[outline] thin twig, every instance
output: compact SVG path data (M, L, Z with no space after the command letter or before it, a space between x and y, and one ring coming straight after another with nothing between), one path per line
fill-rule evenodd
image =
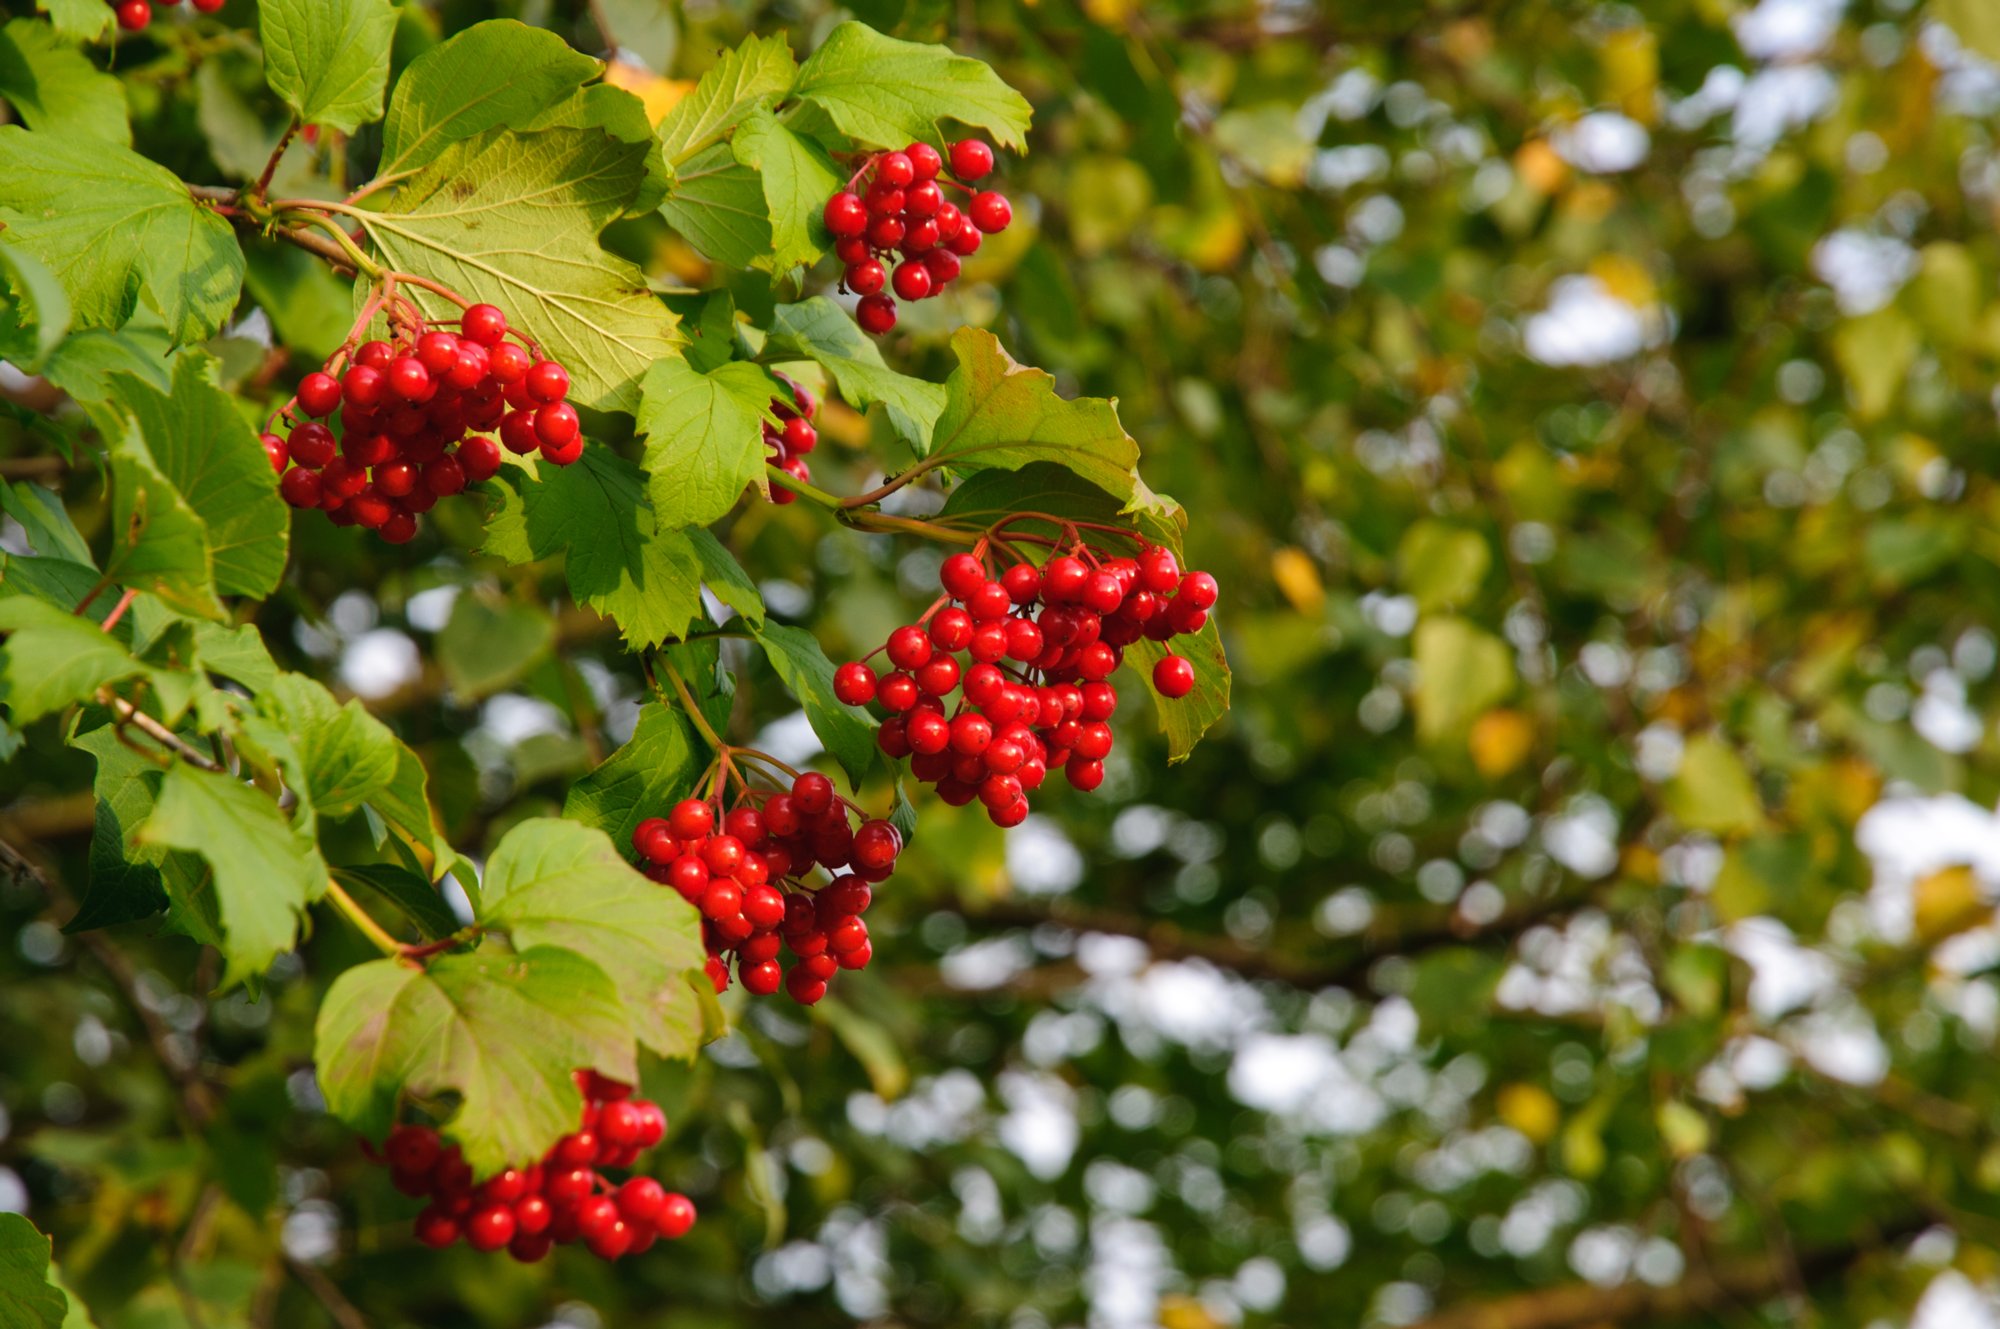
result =
M287 1255L284 1263L297 1281L318 1300L340 1329L369 1329L368 1321L326 1274L317 1268Z
M113 693L107 687L98 689L94 699L114 712L121 726L129 723L196 768L212 773L225 773L225 767L191 746L161 723Z
M256 182L249 191L249 195L261 199L266 195L279 163L299 129L299 123L295 115L278 142Z

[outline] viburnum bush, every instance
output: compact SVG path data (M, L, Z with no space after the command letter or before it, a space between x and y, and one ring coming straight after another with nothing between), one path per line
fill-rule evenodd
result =
M31 432L53 464L3 495L24 542L0 582L0 693L13 760L93 773L97 834L71 929L150 920L219 956L221 987L255 984L313 928L332 928L379 953L338 972L316 1017L315 1091L409 1197L416 1241L539 1257L569 1241L612 1259L686 1232L694 1210L673 1192L663 1113L632 1090L659 1059L690 1059L740 1011L740 992L813 1004L878 953L864 917L933 803L982 802L999 825L1018 826L1057 770L1079 791L1098 788L1115 731L1147 693L1177 760L1228 705L1213 578L1180 568L1183 510L1139 480L1140 449L1108 400L1065 398L942 297L1014 211L987 183L1000 150L1025 151L1029 104L980 62L845 22L803 58L775 37L730 50L658 117L555 34L508 20L483 21L422 51L389 80L398 13L384 0L265 0L255 8L265 81L290 123L230 180L186 180L131 147L123 90L66 43L107 39L111 11L63 4L33 21L51 87L0 132L0 261L8 294L0 356L49 388ZM452 844L416 737L422 707L478 699L517 679L546 648L549 617L532 595L498 596L560 566L567 614L611 639L648 692L627 740L574 782L563 805ZM466 576L438 649L442 683L389 720L302 672L270 606L341 594L306 551L364 538L302 510L375 533L384 577ZM944 596L863 660L835 668L812 624L789 622L758 591L792 570L739 563L751 515L937 553ZM802 770L731 739L737 684L765 671L796 700L828 760ZM613 222L652 228L702 280L670 292L600 237ZM162 36L225 66L250 42L196 2ZM840 477L866 477L837 494L807 467L838 404ZM895 325L894 297L930 301L922 339L873 341ZM951 358L942 383L907 372L929 345ZM126 0L117 25L143 27L145 0Z

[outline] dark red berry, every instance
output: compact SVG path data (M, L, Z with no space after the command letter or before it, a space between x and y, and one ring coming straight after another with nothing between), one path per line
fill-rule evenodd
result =
M967 183L973 183L982 179L992 171L994 164L994 154L990 146L981 140L969 139L953 143L950 147L950 172L958 179Z

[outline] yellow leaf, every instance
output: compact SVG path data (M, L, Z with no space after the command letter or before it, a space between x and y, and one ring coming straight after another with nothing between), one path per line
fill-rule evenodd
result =
M1182 1295L1162 1296L1158 1304L1157 1317L1161 1329L1222 1329L1221 1325L1199 1300Z
M1706 1151L1710 1141L1710 1130L1707 1120L1700 1112L1686 1104L1675 1100L1660 1104L1656 1118L1656 1123L1663 1141L1675 1158L1687 1158Z
M1084 0L1083 9L1092 22L1105 27L1123 31L1138 8L1137 0Z
M1568 178L1569 169L1567 164L1546 140L1536 139L1527 142L1517 151L1514 164L1517 177L1532 192L1545 196L1555 193Z
M1614 103L1623 114L1643 124L1653 124L1657 118L1658 49L1653 29L1634 25L1616 30L1603 43L1601 54L1606 99Z
M1687 741L1680 770L1665 787L1663 800L1669 812L1686 828L1723 834L1756 830L1763 822L1762 804L1755 785L1735 750L1715 734L1701 734Z
M1956 865L1933 872L1915 883L1913 904L1914 924L1919 937L1928 944L1938 942L1979 924L1992 916L1993 908L1984 901L1977 877L1969 866Z
M1536 1144L1544 1144L1554 1136L1560 1124L1560 1108L1552 1094L1538 1086L1526 1083L1511 1083L1500 1088L1496 1100L1496 1110L1501 1121Z
M650 122L657 127L666 115L696 85L690 81L669 79L654 74L649 70L622 60L611 60L606 67L605 82L639 96Z
M1633 259L1617 254L1601 254L1589 263L1589 272L1598 279L1610 294L1637 308L1641 309L1656 303L1657 289L1651 275L1645 267Z
M1487 779L1497 778L1513 770L1529 754L1534 742L1534 727L1528 716L1520 711L1502 708L1488 711L1473 724L1468 737L1468 743L1475 766Z
M1321 612L1325 597L1324 587L1317 568L1310 556L1300 549L1287 546L1274 551L1271 557L1272 577L1280 591L1300 614L1316 616Z
M1842 323L1833 336L1834 357L1845 376L1857 415L1869 421L1880 417L1893 405L1902 386L1904 378L1919 349L1920 335L1915 323L1892 307Z
M1413 700L1419 737L1428 744L1466 733L1474 719L1512 693L1516 684L1512 653L1504 641L1463 618L1432 616L1421 621L1415 633L1414 654L1417 676Z

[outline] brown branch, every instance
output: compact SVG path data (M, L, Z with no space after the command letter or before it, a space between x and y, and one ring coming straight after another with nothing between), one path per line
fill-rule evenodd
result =
M155 1057L179 1088L184 1110L198 1132L213 1118L216 1106L212 1089L200 1076L198 1059L175 1042L174 1032L145 1000L139 990L138 975L129 957L101 930L91 930L74 934L114 984L144 1030Z
M131 724L189 764L211 773L222 773L225 768L219 763L188 744L171 730L127 701L110 692L108 688L99 688L95 698L98 703L111 709L121 724Z
M62 475L70 468L70 461L58 455L38 455L0 459L0 479L15 480L22 479L49 478Z
M313 1266L286 1255L285 1264L297 1281L318 1300L340 1329L368 1329L368 1321L324 1272Z
M1531 902L1487 925L1469 924L1452 909L1429 912L1419 921L1358 936L1343 957L1330 963L1238 942L1230 938L1192 933L1170 921L1058 901L1045 904L1011 900L958 910L969 924L1001 928L1032 927L1051 924L1079 931L1131 937L1146 943L1157 960L1199 959L1248 979L1273 981L1307 989L1363 987L1370 967L1389 956L1409 957L1451 945L1480 945L1510 941L1537 924L1549 922L1585 902L1577 896L1557 896L1545 901Z
M1409 1329L1586 1329L1624 1323L1662 1323L1706 1315L1705 1307L1721 1301L1759 1302L1782 1291L1791 1273L1760 1257L1746 1257L1709 1270L1690 1270L1679 1282L1663 1288L1635 1282L1609 1287L1586 1284L1568 1284L1459 1304L1415 1323ZM1845 1273L1862 1258L1922 1228L1928 1220L1920 1216L1903 1216L1855 1243L1802 1254L1798 1272L1808 1283L1823 1282Z

